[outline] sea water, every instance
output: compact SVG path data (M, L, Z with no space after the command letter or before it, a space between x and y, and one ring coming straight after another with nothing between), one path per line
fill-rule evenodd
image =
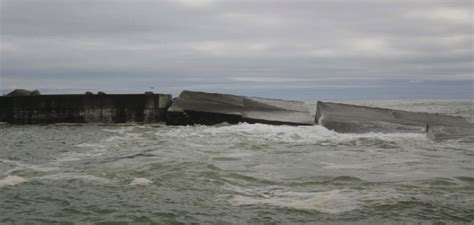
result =
M27 223L60 224L170 224L191 223L214 224L248 224L252 223L311 224L326 223L349 224L414 223L472 223L474 219L474 143L462 139L439 142L429 140L421 133L393 133L340 134L319 126L278 126L242 123L237 125L222 124L214 126L166 126L161 124L89 125L70 124L66 125L28 126L0 125L0 224ZM429 112L436 112L468 117L472 122L474 112L473 101L385 101L381 102L355 102L359 104Z

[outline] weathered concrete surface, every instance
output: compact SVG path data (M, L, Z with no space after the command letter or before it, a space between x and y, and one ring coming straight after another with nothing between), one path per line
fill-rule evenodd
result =
M73 123L114 123L137 122L164 122L166 118L166 109L171 103L171 96L159 94L125 94L123 95L51 95L29 96L14 96L0 97L0 120L5 122L17 124Z
M244 97L243 108L243 112L242 116L244 121L254 123L282 124L305 125L315 125L315 120L313 116L311 116L308 106L304 102L294 101L287 101L283 100L275 99L252 97Z
M185 111L190 111L203 112L223 114L236 115L241 116L242 112L243 104L243 96L238 96L225 94L213 93L197 92L187 91L183 91L176 100L173 104Z
M240 122L278 124L307 125L315 124L314 118L310 113L308 107L302 102L253 97L248 97L215 93L184 91L174 100L172 105L168 111L168 118L167 123L171 125L183 125L202 124L211 125L225 122L233 124Z
M467 127L454 127L435 125L427 125L426 130L427 137L432 140L439 141L447 140L452 139L462 139L466 141L474 142L474 126L472 123L471 126Z
M225 122L233 124L240 122L242 117L243 101L243 97L239 96L215 93L211 93L187 91L185 90L178 96L180 97L174 99L172 105L168 110L167 124L172 125L187 125L200 124L211 125Z
M423 124L450 126L463 127L469 127L470 125L469 121L465 118L456 116L452 116L440 114L431 113L417 112L413 112L398 110L392 110L393 114L396 119L401 120L410 121Z
M316 118L319 124L327 128L337 132L346 133L379 132L424 132L426 124L442 125L447 126L468 126L469 122L465 118L452 116L417 112L410 112L397 110L371 107L325 102L318 102L317 109Z

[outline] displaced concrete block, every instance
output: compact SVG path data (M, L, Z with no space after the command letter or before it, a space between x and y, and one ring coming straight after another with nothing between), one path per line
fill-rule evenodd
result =
M177 107L182 109L185 111L190 111L223 114L231 115L235 115L242 116L243 100L243 96L238 96L225 94L213 93L197 92L187 91L183 91L179 96L174 103Z
M315 120L313 116L311 116L310 111L308 107L304 102L294 101L287 101L283 100L275 99L252 97L244 97L243 108L243 116L244 121L249 122L273 124L281 124L304 125L315 125Z
M391 132L423 132L425 128L426 124L432 124L450 126L465 126L469 123L466 118L452 116L426 113L416 112L410 112L398 110L370 107L336 103L324 102L318 102L317 109L316 118L319 124L334 131L344 133L380 132L390 133Z
M331 130L342 133L354 133L377 132L400 132L408 130L413 130L405 125L416 125L414 124L397 124L396 119L393 115L392 110L386 109L352 105L326 102L318 102L316 117L317 123ZM416 124L420 126L414 131L423 132L424 128L423 124Z
M463 127L470 126L469 121L465 118L457 116L451 116L447 115L430 113L418 112L411 112L399 110L392 110L395 118L399 120L411 121L413 122L425 124L436 125L448 126Z
M350 117L344 117L340 115L333 116L331 115L323 115L318 120L319 125L323 126L330 130L333 130L340 133L357 133L380 132L384 133L397 132L403 132L423 133L425 129L421 126L414 126L394 123L394 122L372 120L367 120L358 118Z
M172 125L185 125L200 124L211 125L225 122L233 124L240 122L242 117L243 103L243 97L239 96L215 93L196 92L188 91L182 91L178 98L174 99L172 104L167 113L167 124Z
M210 125L225 122L233 124L240 122L276 124L307 125L315 124L314 119L307 105L302 102L281 100L277 99L238 96L225 94L183 91L178 98L174 99L172 105L168 110L167 123L171 125L180 125L203 124Z
M474 124L470 124L470 126L458 127L441 126L437 125L427 125L426 130L427 134L427 138L432 139L430 140L440 141L452 139L462 139L465 141L474 142Z

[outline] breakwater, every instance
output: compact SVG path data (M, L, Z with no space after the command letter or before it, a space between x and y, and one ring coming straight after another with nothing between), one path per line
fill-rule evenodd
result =
M143 94L110 94L100 93L96 95L89 93L82 95L38 95L33 92L17 92L23 95L0 96L0 121L16 124L82 123L124 123L131 122L154 123L161 122L171 125L193 125L197 124L210 125L225 123L235 124L241 122L280 125L320 125L340 133L365 133L370 132L393 133L426 133L430 139L474 138L474 125L465 118L461 117L431 113L417 112L326 102L318 102L317 106L295 101L214 93L184 91L174 100L171 95L147 92Z

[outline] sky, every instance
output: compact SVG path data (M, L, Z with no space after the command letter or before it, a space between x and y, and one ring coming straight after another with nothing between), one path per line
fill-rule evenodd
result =
M108 93L140 93L147 91L177 95L182 89L225 92L237 94L298 99L325 98L358 99L380 98L387 99L422 98L474 98L473 1L467 0L218 0L0 0L0 88L3 92L18 88L39 89L44 93L79 93L102 90Z

